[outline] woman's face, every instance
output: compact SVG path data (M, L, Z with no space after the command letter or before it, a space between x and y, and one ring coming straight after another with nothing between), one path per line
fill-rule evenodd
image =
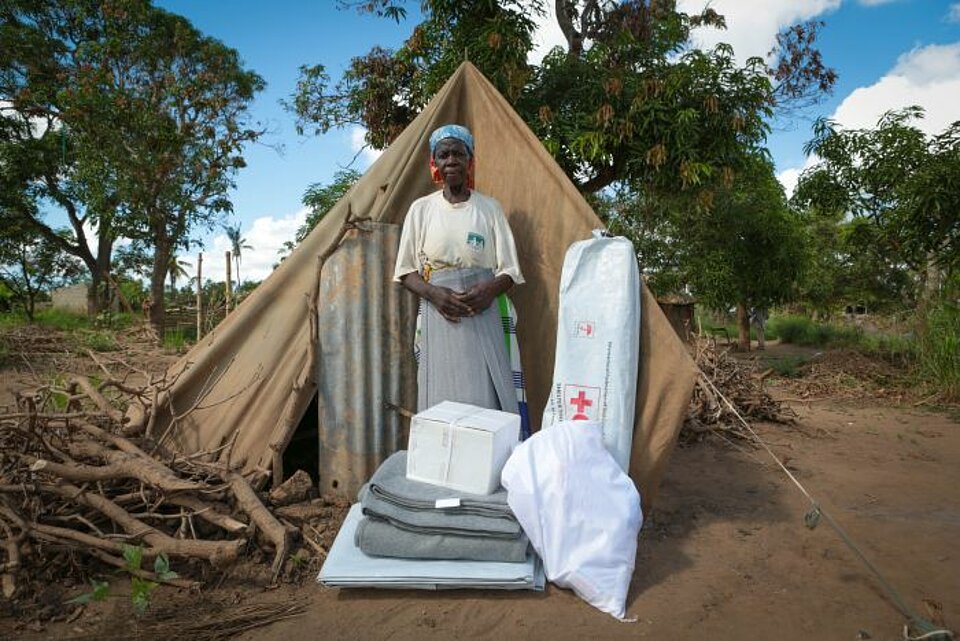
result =
M466 181L468 164L470 159L466 146L462 141L451 138L447 138L440 141L435 148L434 161L446 185L455 188L462 186Z

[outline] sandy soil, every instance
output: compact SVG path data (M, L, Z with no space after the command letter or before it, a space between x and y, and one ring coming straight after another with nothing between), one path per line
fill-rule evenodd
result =
M450 593L322 589L307 575L301 583L265 591L261 582L237 573L208 595L217 603L206 616L226 615L231 607L274 601L307 600L307 614L246 633L237 638L252 641L279 639L450 639L473 638L534 639L708 639L717 641L748 639L807 640L901 639L904 620L875 579L824 521L813 531L802 524L810 505L763 451L712 439L674 452L656 507L642 531L636 570L629 595L628 614L639 620L623 624L587 605L570 592L551 586L542 594L469 591ZM847 531L911 606L924 616L940 605L948 626L960 627L960 491L960 417L871 399L852 400L791 403L800 418L795 426L760 424L756 428L797 477ZM90 608L76 622L15 631L0 620L0 638L67 638L104 631L132 630L129 610L119 598L111 606ZM165 589L154 594L155 607L174 608L197 598ZM780 393L795 397L795 389L785 384Z

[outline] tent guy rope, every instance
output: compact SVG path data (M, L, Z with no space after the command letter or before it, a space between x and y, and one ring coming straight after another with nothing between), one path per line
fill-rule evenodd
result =
M956 638L953 632L935 625L919 615L907 605L899 593L870 561L846 532L797 479L742 416L733 404L728 400L705 374L701 370L700 377L729 408L756 442L767 452L777 465L801 492L811 504L812 509L804 515L804 524L811 529L815 529L822 516L843 541L867 567L879 582L900 612L908 619L908 623L904 628L904 640L909 641L927 640L932 641L946 641ZM912 625L917 635L911 636L908 631Z

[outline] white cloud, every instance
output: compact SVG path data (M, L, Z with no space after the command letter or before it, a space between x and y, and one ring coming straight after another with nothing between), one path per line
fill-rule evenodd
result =
M285 242L293 240L297 229L305 222L308 208L303 208L292 214L279 218L266 216L255 219L250 227L241 230L241 235L253 249L243 249L241 256L241 276L244 281L258 281L263 279L273 271L273 266L278 263L280 258L278 252ZM225 277L225 252L232 248L226 234L219 234L212 238L203 252L203 280L223 281ZM180 258L192 264L194 273L196 268L196 253L184 255ZM235 273L235 264L231 268ZM236 273L231 275L236 280Z
M894 68L872 85L858 88L845 98L831 118L845 128L866 128L875 127L880 117L887 111L920 104L926 111L926 117L916 125L928 133L940 132L960 116L956 108L956 97L960 95L960 42L947 45L932 45L916 48L900 56Z
M382 155L383 151L374 149L367 145L365 138L367 131L364 127L354 126L349 130L350 142L350 147L354 154L359 154L359 159L361 166L359 170L364 171L370 166Z
M787 198L791 197L795 189L802 171L802 168L789 168L778 173L777 178L783 187L786 194Z
M802 173L819 162L819 158L815 155L810 155L802 166L788 168L776 174L777 178L783 187L787 198L791 197L797 185L799 179Z
M960 23L960 2L950 4L947 15L945 17L945 21L953 23Z
M765 58L775 45L777 33L783 28L799 21L808 20L838 8L842 0L712 0L708 5L725 17L727 25L727 30L701 29L694 32L696 45L703 48L711 47L719 42L727 42L733 46L737 59L742 62L753 56ZM708 4L702 0L679 0L677 9L692 14L701 12Z
M931 45L914 49L900 56L894 67L874 84L856 89L843 100L831 117L843 128L874 128L884 112L918 104L926 109L926 117L914 124L928 134L939 133L960 117L955 107L955 97L960 95L960 42L949 45ZM789 197L792 193L801 172L818 162L816 157L809 157L803 166L787 168L777 174Z

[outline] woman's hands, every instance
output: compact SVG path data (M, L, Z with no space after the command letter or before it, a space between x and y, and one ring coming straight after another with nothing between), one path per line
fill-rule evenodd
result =
M492 279L477 284L464 292L457 292L448 288L429 284L415 271L401 278L405 287L430 302L447 321L458 322L463 318L482 313L491 305L498 295L506 291L512 286L513 282L509 276L504 274Z
M469 304L462 299L465 293L460 293L445 287L437 286L430 286L425 297L440 313L447 320L453 322L458 322L461 318L474 315L475 311Z

